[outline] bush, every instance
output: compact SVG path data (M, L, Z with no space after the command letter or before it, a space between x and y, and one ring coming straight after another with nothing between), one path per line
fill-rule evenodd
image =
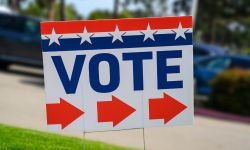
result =
M212 85L212 93L210 97L210 99L208 103L211 107L224 111L230 112L243 115L250 115L250 71L242 70L238 69L234 69L232 70L228 70L220 74L213 80Z

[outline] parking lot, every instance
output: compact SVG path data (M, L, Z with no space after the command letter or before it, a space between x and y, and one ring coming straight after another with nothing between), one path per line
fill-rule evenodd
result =
M146 143L146 148L154 150L179 149L202 150L236 150L234 149L248 150L250 146L249 142L250 136L250 125L241 123L225 121L202 117L203 116L195 116L195 121L193 126L179 126L164 128L155 128L145 129ZM21 127L39 130L46 131L45 97L43 77L43 73L41 69L37 69L12 65L9 71L0 71L0 93L1 97L0 101L0 123ZM96 140L103 141L109 143L138 148L143 148L142 129L138 129L134 130L129 130L109 132L90 133L86 133L86 138ZM83 133L79 132L64 132L63 134L80 137L83 138Z

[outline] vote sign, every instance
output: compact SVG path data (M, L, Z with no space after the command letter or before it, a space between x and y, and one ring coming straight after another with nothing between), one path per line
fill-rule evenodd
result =
M188 125L193 123L193 58L192 35L192 16L179 17L146 18L134 19L69 21L63 22L45 22L41 23L41 34L43 54L46 98L47 120L49 130L84 130L85 132L115 130L158 126L179 125Z

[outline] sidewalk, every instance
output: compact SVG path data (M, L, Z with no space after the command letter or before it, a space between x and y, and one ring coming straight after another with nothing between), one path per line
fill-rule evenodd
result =
M250 141L250 124L226 121L197 116L196 116L194 126L179 126L164 128L153 128L145 129L146 143L146 148L150 150L206 150L234 150L238 149L243 150L249 150L250 146L249 139ZM16 71L4 72L0 72L0 93L1 97L0 102L0 123L46 131L45 106L43 80L41 76L41 70L32 70L27 73ZM142 133L142 129L137 129L135 130L129 130L108 132L92 133L87 133L85 138L103 141L109 143L143 149ZM63 134L76 136L82 138L84 133L77 132L64 132ZM15 68L19 70L19 67Z

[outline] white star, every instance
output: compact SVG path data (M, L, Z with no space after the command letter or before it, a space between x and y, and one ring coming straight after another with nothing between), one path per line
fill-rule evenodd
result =
M154 36L154 34L158 31L155 31L151 30L151 28L149 24L148 23L147 28L148 29L141 31L144 35L144 39L143 42L147 40L147 39L151 39L151 40L155 41Z
M185 39L186 39L185 34L185 33L187 30L182 28L182 25L180 21L178 28L178 29L171 30L176 33L175 40L179 38L180 37L184 38Z
M122 35L126 33L124 33L119 31L118 25L117 27L116 25L115 31L111 33L109 33L112 37L113 35L113 38L112 43L113 43L117 40L121 41L123 43Z
M87 32L87 30L85 26L84 29L83 33L78 34L78 35L81 39L80 45L86 41L91 44L92 44L90 38L93 34Z
M59 45L60 45L59 40L59 38L62 36L57 34L56 33L54 29L53 27L52 32L50 35L46 35L48 36L46 37L50 39L49 44L49 46L54 43L58 44Z

